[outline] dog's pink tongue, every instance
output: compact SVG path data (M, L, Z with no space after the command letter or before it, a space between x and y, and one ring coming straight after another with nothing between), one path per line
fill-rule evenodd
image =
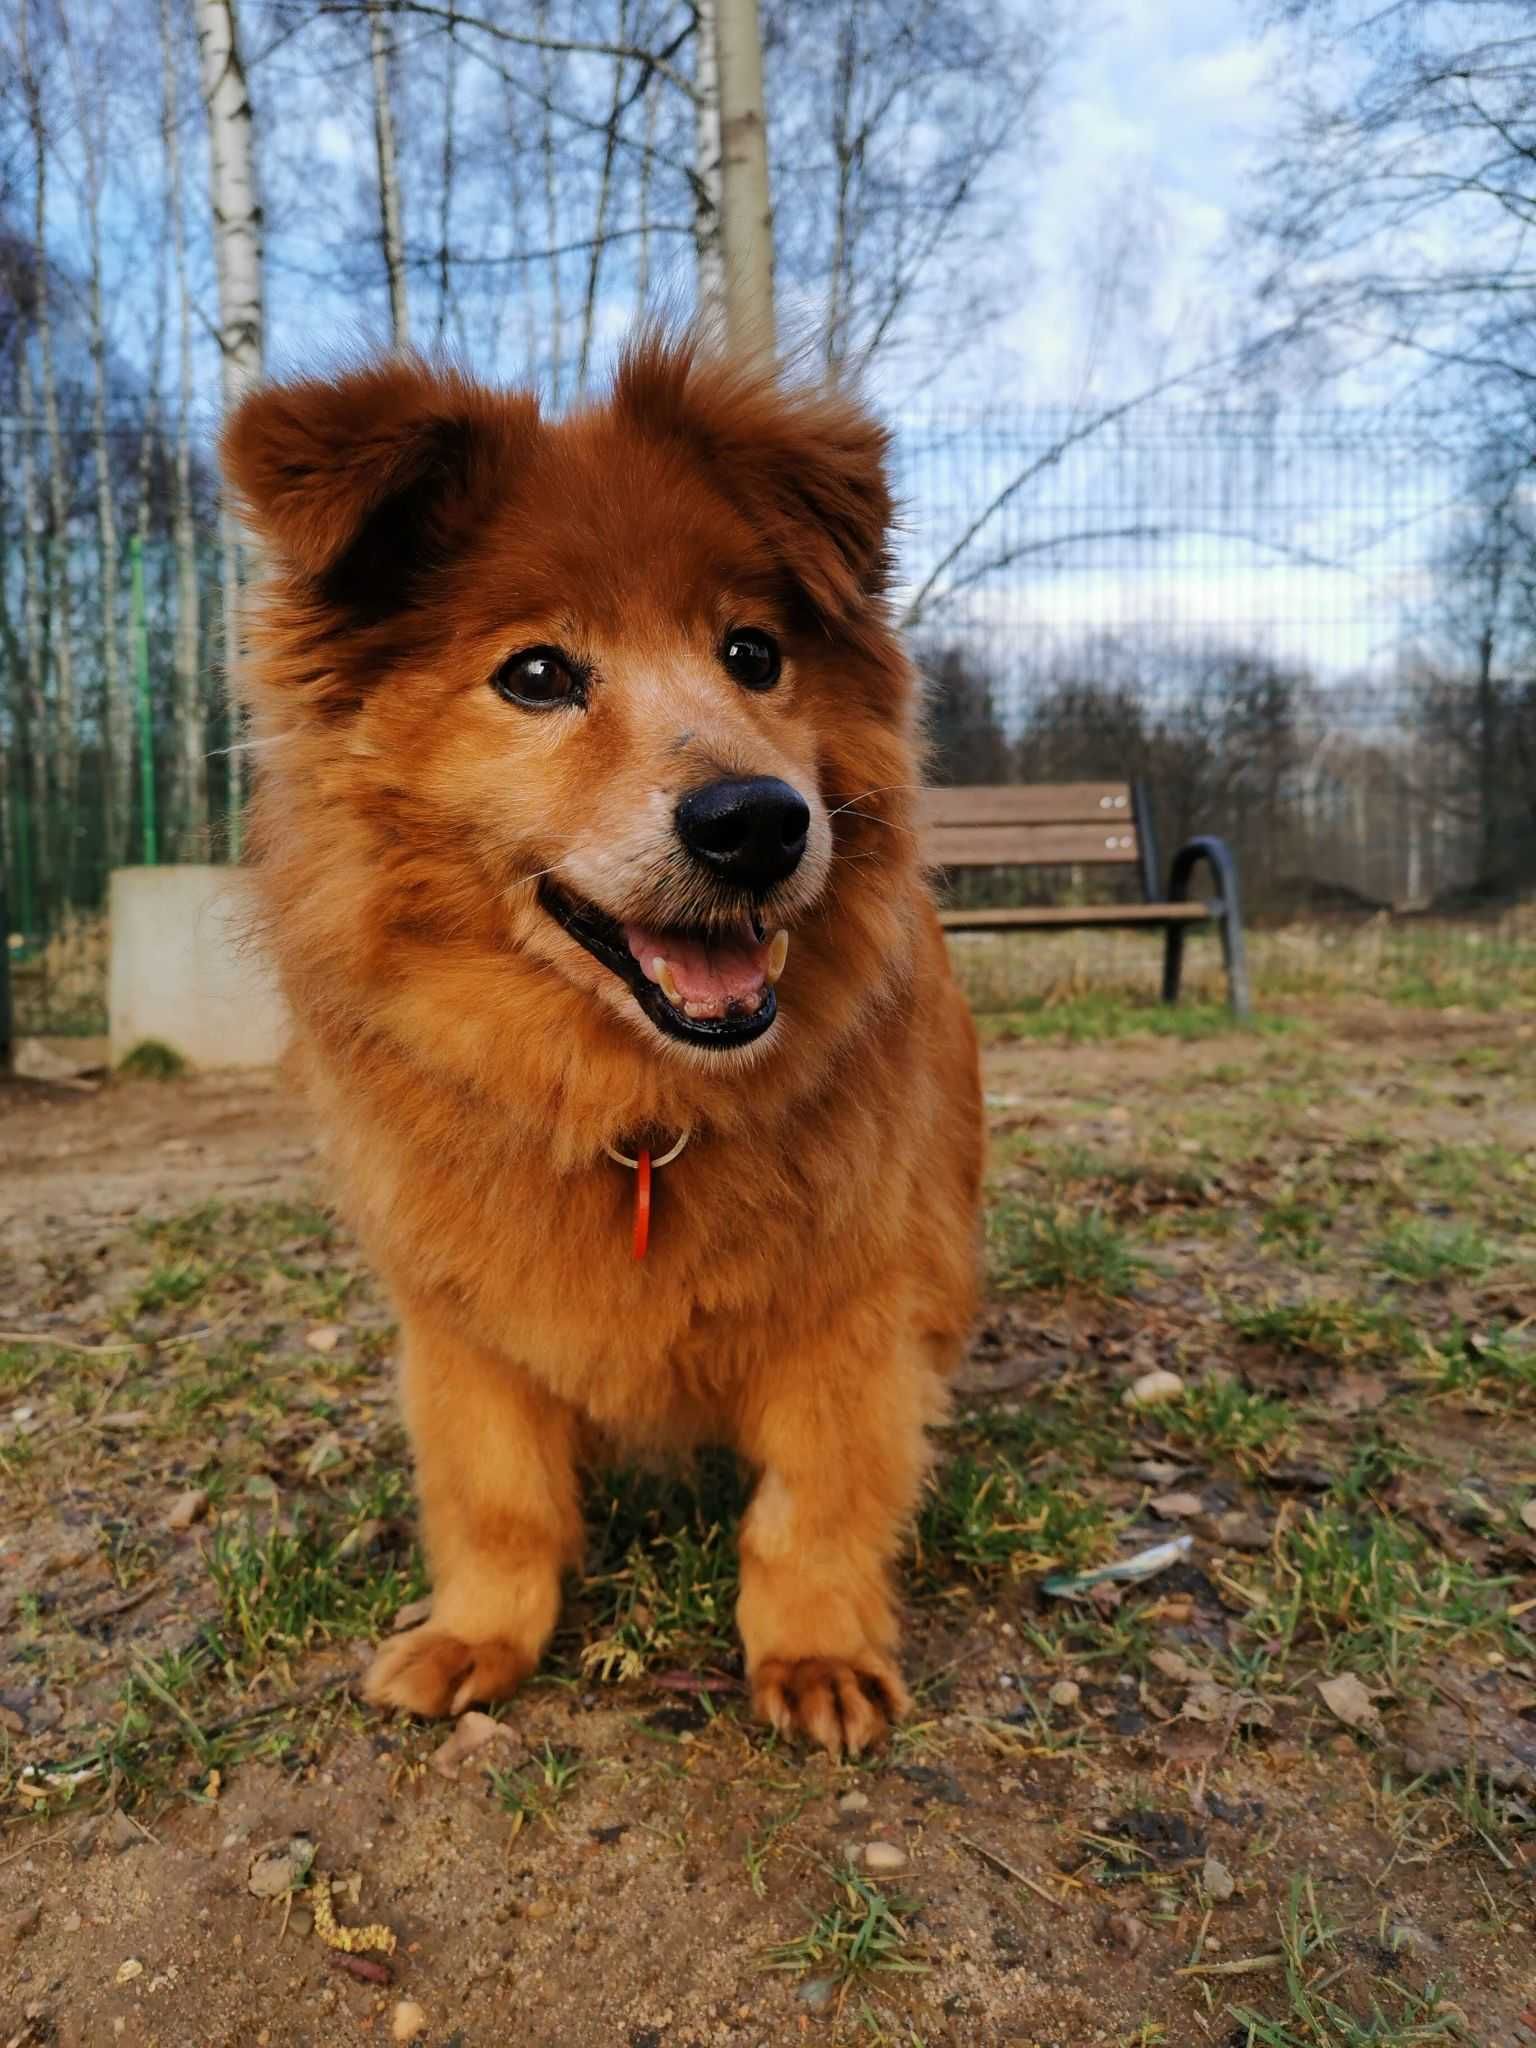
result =
M760 996L767 978L768 941L758 943L746 929L709 944L675 934L627 924L625 934L627 945L648 978L665 986L667 978L657 963L664 960L680 999L687 1004L721 1010L733 1002L754 1004Z

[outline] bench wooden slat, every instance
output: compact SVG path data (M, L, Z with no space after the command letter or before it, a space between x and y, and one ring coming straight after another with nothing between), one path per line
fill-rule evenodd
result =
M941 922L945 929L955 931L979 931L1083 926L1126 927L1207 921L1212 913L1203 901L1156 904L1137 903L1067 907L1059 906L983 908L941 911Z
M1133 824L1128 817L1110 824L980 825L931 825L923 835L924 856L934 865L946 867L1069 865L1125 865L1138 861L1138 844Z
M1037 825L1133 821L1131 789L1127 783L1080 783L1055 785L956 786L923 790L920 802L920 816L924 826Z

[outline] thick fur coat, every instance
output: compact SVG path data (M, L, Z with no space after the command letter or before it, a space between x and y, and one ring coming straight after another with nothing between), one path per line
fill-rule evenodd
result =
M972 1314L982 1124L974 1031L950 972L914 829L920 766L917 687L884 599L890 507L883 434L855 404L650 336L631 348L606 399L546 424L535 401L402 359L252 394L226 425L223 460L266 563L243 680L257 765L248 837L263 926L297 1025L297 1061L330 1134L343 1197L403 1319L403 1386L434 1586L430 1620L381 1646L367 1680L373 1698L429 1715L506 1695L535 1664L557 1618L562 1573L581 1561L577 1468L590 1456L732 1446L757 1477L741 1532L740 1628L755 1706L779 1728L857 1752L905 1709L889 1570L922 1478L925 1435ZM788 931L772 1025L743 1045L696 1044L657 1029L622 976L575 937L551 904L586 903L624 929L741 932L742 906L700 878L676 843L677 806L693 789L752 776L791 786L810 813L798 867L750 902L753 931ZM604 1148L663 1150L686 1131L687 1149L656 1176L653 1239L643 1261L630 1256L635 1180ZM778 651L772 687L744 687L721 663L746 627ZM571 680L566 698L523 701L517 677Z

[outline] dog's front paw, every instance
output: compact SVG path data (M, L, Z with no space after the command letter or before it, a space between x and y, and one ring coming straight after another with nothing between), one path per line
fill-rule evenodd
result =
M509 1697L533 1668L538 1658L518 1644L504 1640L468 1642L427 1622L385 1642L376 1653L363 1681L363 1694L372 1704L395 1707L428 1718L457 1715L475 1703L490 1703Z
M891 1724L905 1717L911 1703L898 1669L890 1659L871 1647L848 1657L764 1657L751 1672L754 1710L785 1738L798 1733L823 1746L835 1761L845 1754L853 1758L884 1741Z

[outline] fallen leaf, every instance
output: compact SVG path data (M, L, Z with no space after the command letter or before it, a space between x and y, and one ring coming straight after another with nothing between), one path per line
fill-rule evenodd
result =
M344 1462L344 1454L338 1433L330 1430L316 1440L304 1458L302 1469L307 1478L313 1479Z
M470 1710L460 1716L446 1740L435 1750L431 1758L432 1769L447 1778L456 1779L463 1763L492 1744L518 1741L515 1729L480 1711Z
M164 1526L167 1530L179 1532L188 1529L205 1515L208 1505L208 1494L204 1489L194 1488L180 1493L173 1502L163 1518Z
M1317 1680L1317 1689L1328 1709L1344 1724L1379 1741L1384 1733L1380 1715L1370 1692L1356 1674L1344 1673L1332 1678Z
M429 1620L432 1608L432 1599L428 1596L403 1605L395 1614L392 1625L395 1632L404 1632Z
M1203 1502L1200 1496L1192 1492L1171 1492L1152 1499L1149 1504L1153 1512L1162 1519L1181 1519L1200 1514L1203 1510Z
M1260 1727L1270 1727L1274 1718L1273 1708L1254 1694L1236 1691L1207 1679L1202 1679L1193 1685L1181 1708L1181 1718L1208 1723Z
M335 1350L345 1332L343 1326L332 1324L322 1324L311 1328L305 1335L305 1344L312 1350L318 1353L327 1354Z
M1378 1375L1369 1372L1343 1371L1334 1380L1327 1390L1326 1405L1337 1413L1348 1415L1370 1412L1382 1406L1390 1396L1389 1385Z
M1413 1714L1397 1731L1406 1770L1415 1777L1463 1776L1469 1765L1503 1790L1536 1795L1536 1726L1498 1692L1470 1692L1441 1680L1440 1689L1450 1697Z
M1197 1681L1201 1675L1198 1669L1178 1652L1159 1648L1149 1653L1149 1663L1163 1676L1176 1682L1189 1683Z
M1527 1529L1536 1532L1536 1497L1524 1504L1521 1510L1521 1521Z
M144 1966L141 1960L136 1958L129 1958L120 1964L115 1974L115 1980L119 1985L129 1982L142 1974Z

